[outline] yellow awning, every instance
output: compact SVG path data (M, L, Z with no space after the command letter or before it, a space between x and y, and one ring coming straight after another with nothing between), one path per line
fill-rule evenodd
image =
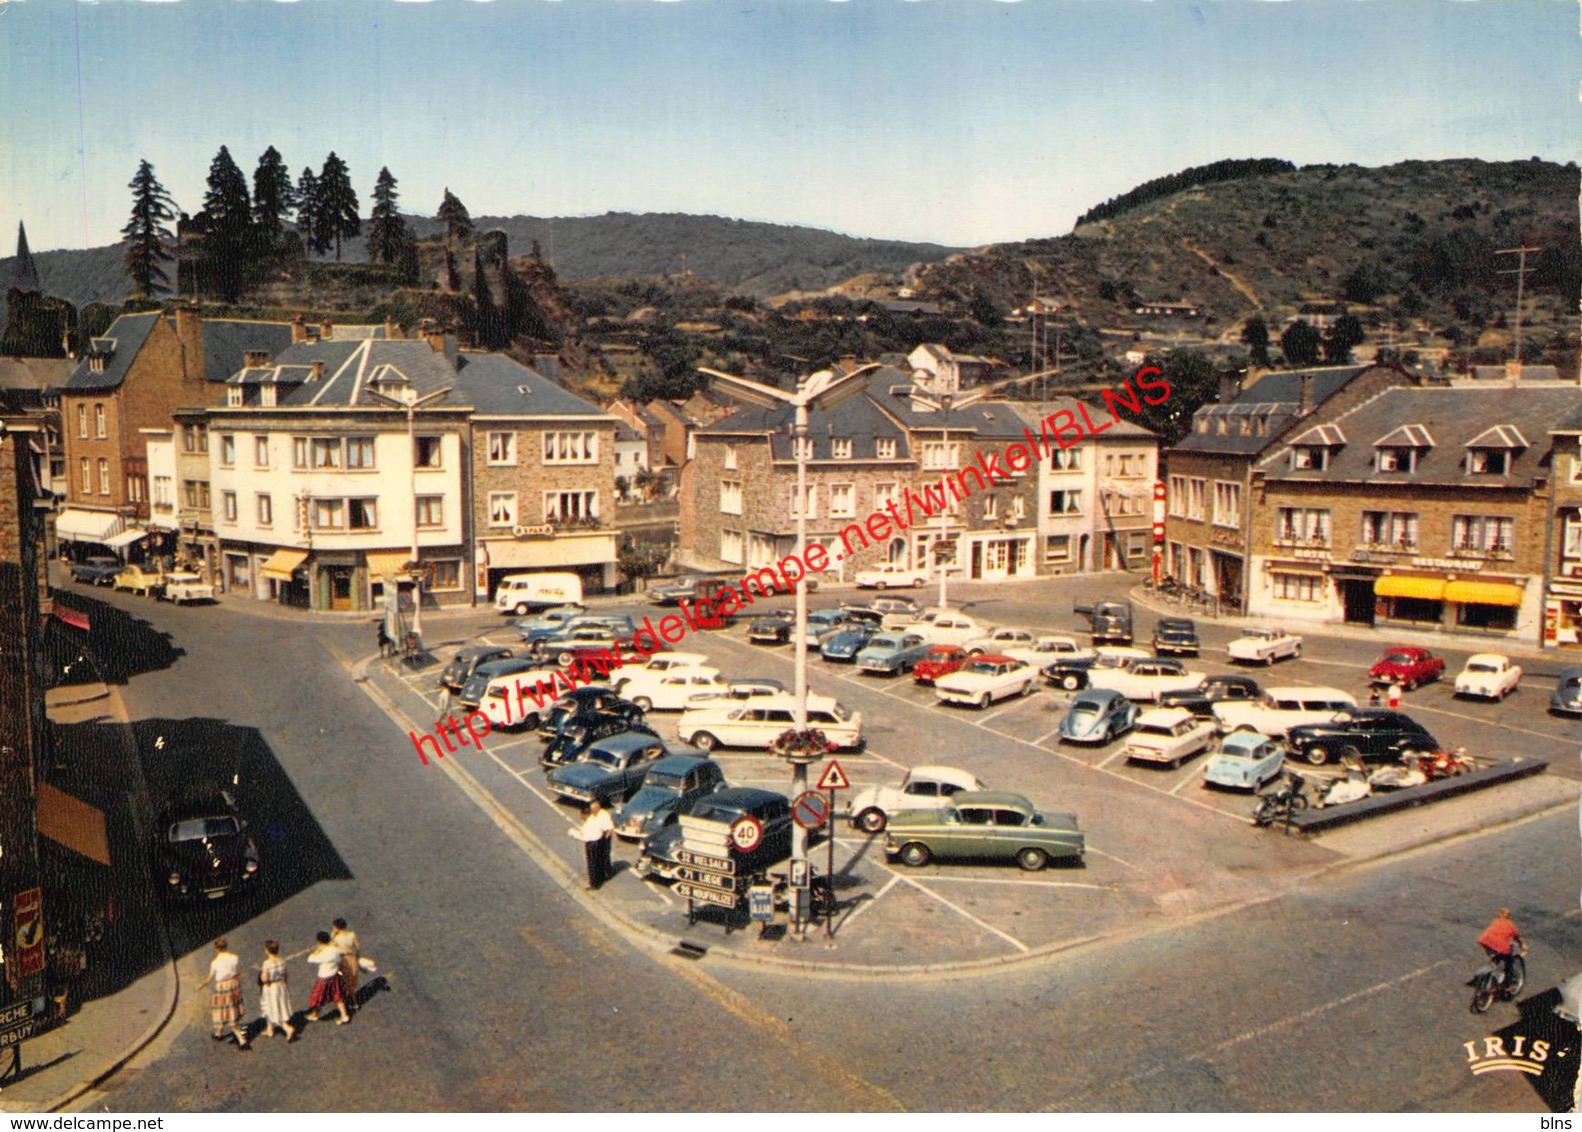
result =
M372 577L392 580L406 575L405 567L410 558L410 551L371 551L366 553L367 566Z
M1521 606L1524 588L1515 584L1480 581L1457 581L1448 583L1445 587L1444 600L1464 604L1472 603L1505 606Z
M1392 575L1381 577L1375 583L1376 596L1413 598L1436 601L1445 600L1447 583L1441 579L1424 578Z
M102 865L111 866L111 860L106 831L105 815L98 809L46 783L39 786L37 824L39 834Z
M282 548L275 551L259 570L263 576L289 582L297 568L305 562L308 556L306 551L287 548Z

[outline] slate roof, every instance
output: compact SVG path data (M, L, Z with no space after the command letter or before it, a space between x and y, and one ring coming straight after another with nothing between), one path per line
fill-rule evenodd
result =
M1524 381L1561 381L1557 368L1552 365L1522 365L1517 379ZM1507 372L1503 365L1497 366L1472 366L1469 373L1473 380L1502 381L1507 380Z
M1312 376L1312 405L1317 407L1368 366L1328 367L1296 371L1270 371L1230 402L1203 406L1194 414L1193 431L1174 446L1176 451L1229 455L1257 456L1298 420L1303 376ZM1243 435L1239 421L1222 434L1216 426L1209 432L1197 431L1204 416L1212 420L1222 416L1262 418L1262 434L1255 425L1249 433Z
M1522 485L1546 473L1550 446L1542 444L1511 450L1511 469L1503 475L1465 473L1467 445L1496 425L1515 430L1522 436L1542 436L1554 421L1582 420L1582 387L1558 386L1525 388L1517 397L1508 389L1470 386L1389 388L1337 418L1351 442L1332 450L1327 469L1291 469L1286 455L1290 445L1281 444L1259 463L1271 481L1360 482L1385 485L1408 484L1453 485L1463 487ZM1374 470L1375 443L1410 426L1415 426L1433 437L1433 447L1419 449L1416 472L1381 472Z
M93 371L89 357L84 357L73 371L65 387L70 392L106 390L118 387L161 316L156 312L119 315L102 336L93 339L93 349L100 352L112 350L103 371Z
M1291 446L1326 446L1343 445L1347 442L1344 433L1336 424L1321 424L1305 431L1295 437L1289 442Z
M243 363L247 351L266 351L272 360L292 345L292 328L290 324L243 320L217 320L203 319L202 324L204 380L216 383L226 382Z
M852 461L877 460L877 440L883 438L896 440L896 459L909 459L911 455L906 432L864 396L856 396L830 409L815 409L809 412L809 437L813 443L813 460L834 460L832 440L846 437L852 441ZM700 435L770 435L771 453L774 460L789 461L793 459L791 430L795 413L789 405L768 408L745 407L717 422L697 430Z
M72 359L0 357L0 389L15 389L38 390L59 389L65 386L76 364Z
M1105 409L1071 398L1056 398L1047 401L1029 402L1007 402L1001 403L1010 408L1037 436L1041 422L1062 409L1077 415L1079 404L1086 405L1090 418L1095 426L1101 427L1105 421L1113 421L1100 435L1107 437L1147 438L1155 435L1149 430L1130 421L1113 419Z
M445 402L469 404L479 416L585 416L614 420L600 406L576 396L555 382L505 355L463 352L458 357L455 382L456 391Z

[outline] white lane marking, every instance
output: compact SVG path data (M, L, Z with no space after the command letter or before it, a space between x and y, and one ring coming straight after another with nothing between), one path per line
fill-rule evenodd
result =
M1324 665L1338 667L1367 670L1372 666L1360 663L1342 661L1328 660L1305 657L1301 659L1310 664Z
M1113 886L1071 882L1042 881L943 875L937 875L930 878L930 883L947 882L958 882L989 885L1005 885L1040 888L1069 888L1108 892L1114 890Z
M899 874L892 874L890 880L874 895L872 899L863 903L854 909L840 924L840 928L843 930L874 905L899 882L903 879Z
M1133 864L1128 861L1108 852L1097 849L1092 844L1088 844L1084 847L1086 853L1097 855L1116 862L1126 867L1138 872L1142 872L1147 871Z
M1226 1040L1212 1047L1212 1052L1220 1053L1233 1047L1307 1020L1358 1000L1398 986L1451 964L1451 960L1446 959L1417 969L1394 979L1382 982L1255 1029Z
M665 904L674 906L675 902L669 895L666 887L656 882L651 878L644 878L643 883L644 887L659 897Z
M927 888L917 881L897 873L895 877L949 908L976 925L1006 941L1023 953L1029 953L1031 949L1017 939L974 916L957 905Z
M1035 740L1031 741L1033 746L1040 746L1045 742L1052 737L1058 736L1059 732L1058 727Z
M1571 743L1575 741L1575 736L1562 736L1521 727L1444 708L1415 703L1410 705L1412 709L1437 713L1501 729L1539 737L1562 743ZM1403 704L1403 710L1408 706Z
M1104 770L1113 762L1118 758L1124 759L1126 751L1126 744L1123 740L1115 752L1107 756L1098 763L1094 765L1094 769Z

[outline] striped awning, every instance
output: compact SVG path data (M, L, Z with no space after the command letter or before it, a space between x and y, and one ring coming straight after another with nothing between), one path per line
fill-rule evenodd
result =
M57 514L55 524L57 537L76 541L99 542L124 528L124 519L114 512L92 511L77 509L66 509Z
M393 580L407 576L405 567L410 558L410 551L370 551L365 554L370 577Z
M1439 601L1445 600L1447 583L1442 579L1437 579L1392 575L1379 578L1375 583L1375 592L1376 596L1413 598L1417 599Z
M1445 585L1444 600L1464 604L1482 604L1502 606L1521 606L1524 588L1516 584L1481 581L1455 581Z
M308 552L293 548L281 548L272 553L259 570L262 576L290 582L294 572L307 560Z

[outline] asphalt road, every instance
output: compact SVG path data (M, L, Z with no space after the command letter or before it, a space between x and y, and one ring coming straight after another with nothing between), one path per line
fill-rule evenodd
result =
M1510 903L1534 946L1531 993L1539 994L1582 965L1576 946L1576 818L1544 818L1328 880L1223 917L1181 923L1165 934L1076 951L990 976L820 981L649 955L591 921L467 799L411 756L409 742L350 680L344 660L371 652L372 626L275 621L217 608L179 609L117 594L105 599L156 624L184 651L170 666L133 676L125 690L155 785L194 775L241 775L270 876L256 895L171 914L183 955L183 1005L173 1028L92 1104L117 1110L486 1109L1485 1109L1541 1112L1549 1107L1524 1075L1470 1073L1461 1043L1524 1020L1508 1002L1482 1020L1467 1013L1464 982L1479 958L1471 942L1496 905ZM334 915L348 917L390 981L349 1027L313 1026L295 1046L278 1040L246 1055L211 1043L196 984L207 961L207 940L222 929L249 963L269 937L298 953ZM1087 579L1057 587L957 587L988 621L1077 628L1069 603L1113 586ZM1473 736L1517 736L1575 751L1576 725L1542 717L1536 688L1500 707L1469 706L1455 725ZM1294 678L1330 665L1367 665L1375 647L1339 641L1282 670ZM313 969L299 958L292 967L294 1001L304 1005ZM1341 670L1359 688L1363 671Z

